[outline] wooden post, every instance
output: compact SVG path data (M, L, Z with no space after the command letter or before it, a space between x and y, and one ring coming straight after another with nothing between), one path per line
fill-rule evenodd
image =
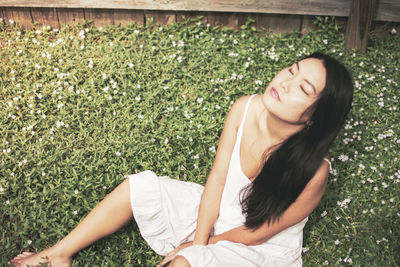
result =
M347 52L354 48L359 49L365 53L367 45L368 40L368 36L371 28L371 24L376 12L376 8L377 0L353 0L351 5L349 18L346 26L345 41L345 47Z

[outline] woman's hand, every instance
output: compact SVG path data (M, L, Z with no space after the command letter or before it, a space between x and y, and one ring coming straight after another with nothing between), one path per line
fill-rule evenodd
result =
M180 245L171 252L165 256L165 257L157 266L157 267L161 267L170 262L180 250L181 250L192 245L193 242L191 241L189 242L187 242Z

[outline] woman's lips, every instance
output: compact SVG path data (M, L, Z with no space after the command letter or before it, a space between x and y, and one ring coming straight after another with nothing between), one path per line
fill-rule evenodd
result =
M271 89L271 93L272 97L278 100L279 102L280 100L280 99L279 95L277 91L273 86Z

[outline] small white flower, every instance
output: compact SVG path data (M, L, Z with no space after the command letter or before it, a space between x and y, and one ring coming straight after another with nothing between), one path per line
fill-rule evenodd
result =
M325 217L327 215L327 211L323 211L321 215L321 217Z
M168 144L169 140L167 137L164 141L164 144Z
M75 210L73 211L73 215L77 215L78 212Z
M323 264L325 266L329 265L329 263L326 259Z
M121 153L119 152L114 153L117 155L115 156L121 156Z
M130 69L131 68L134 66L133 63L129 63L128 65Z
M203 100L203 98L197 98L197 103L201 104Z
M334 244L335 242L335 245L339 245L340 243L340 241L339 240L335 240Z

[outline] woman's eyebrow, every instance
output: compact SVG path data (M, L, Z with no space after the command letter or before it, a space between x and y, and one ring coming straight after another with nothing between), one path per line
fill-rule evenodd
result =
M316 89L314 85L309 81L306 79L304 79L312 88L314 92L315 95L316 93ZM299 64L300 63L296 62L297 70L300 71Z

